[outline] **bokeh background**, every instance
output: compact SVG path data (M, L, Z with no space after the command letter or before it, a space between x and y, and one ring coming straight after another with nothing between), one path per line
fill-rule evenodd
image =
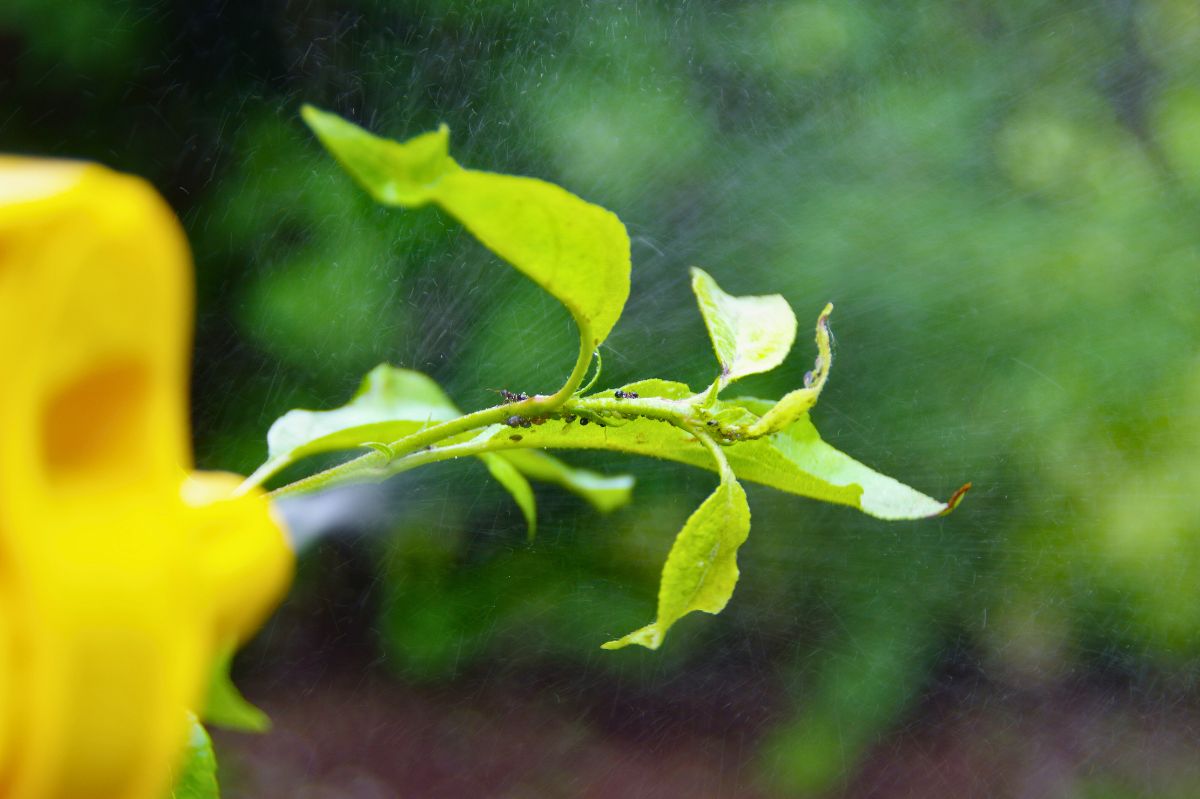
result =
M837 360L814 420L831 443L925 492L942 498L967 479L976 487L948 519L895 524L752 487L753 533L740 558L743 578L726 612L679 623L662 652L600 652L599 643L651 619L658 572L672 537L713 480L674 465L590 453L573 461L639 477L633 505L603 518L573 498L539 488L543 531L527 546L519 513L477 464L442 464L369 491L353 489L287 507L294 524L317 536L284 609L236 663L239 682L276 720L269 736L217 736L227 797L1190 797L1200 795L1200 216L1200 8L1192 0L643 2L324 0L169 1L7 0L0 6L0 149L93 159L149 178L178 210L195 252L198 285L192 420L200 465L249 472L265 457L264 431L287 408L340 405L380 360L429 372L467 409L494 403L493 389L550 390L563 379L576 343L567 315L437 212L377 209L319 148L297 118L300 102L314 102L399 139L448 122L454 155L467 166L545 177L619 213L634 240L633 298L604 352L607 385L654 375L704 385L714 367L685 268L702 264L732 293L782 292L806 321L833 299ZM746 381L747 393L773 397L795 386L813 356L807 335L780 373Z

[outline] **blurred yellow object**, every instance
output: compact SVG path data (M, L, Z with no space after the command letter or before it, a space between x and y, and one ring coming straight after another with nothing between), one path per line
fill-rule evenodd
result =
M162 799L187 733L185 709L199 706L215 649L248 637L278 600L291 577L292 553L261 492L235 497L236 476L191 473L186 388L191 316L190 259L182 231L166 204L146 182L92 164L0 157L0 795L9 799Z

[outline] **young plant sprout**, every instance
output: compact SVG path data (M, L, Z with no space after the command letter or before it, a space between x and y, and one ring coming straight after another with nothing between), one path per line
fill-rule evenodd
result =
M541 180L464 169L449 156L447 127L401 142L380 138L333 114L306 105L302 117L333 156L379 203L408 209L434 203L462 223L483 244L562 303L575 320L581 340L575 366L559 390L546 396L500 390L501 404L464 415L427 375L383 364L372 371L347 406L327 411L293 410L277 420L268 433L269 459L244 484L248 490L309 455L333 451L371 450L347 462L276 489L275 496L316 491L350 482L375 481L430 463L467 456L478 457L513 496L534 534L537 513L528 479L554 481L579 494L602 511L628 502L632 478L602 477L569 466L544 450L604 449L672 460L715 471L719 484L679 531L662 570L655 621L602 646L612 650L635 644L657 650L673 623L692 611L719 613L729 601L738 578L737 551L749 534L750 514L742 479L811 498L852 507L884 520L916 519L946 514L959 503L969 484L942 503L877 472L823 442L808 416L829 378L833 355L827 304L815 323L816 362L797 388L777 400L721 396L726 387L746 376L771 371L782 364L796 340L797 320L789 304L779 295L737 297L724 292L707 272L692 268L692 287L716 354L715 380L698 392L682 383L655 378L588 394L600 373L598 349L620 317L630 288L630 244L623 225L614 214ZM594 358L598 364L588 385L580 388Z

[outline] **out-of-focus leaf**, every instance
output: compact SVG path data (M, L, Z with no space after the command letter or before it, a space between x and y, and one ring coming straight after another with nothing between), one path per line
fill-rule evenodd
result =
M302 115L324 145L381 204L414 207L433 201L456 218L485 245L565 305L582 328L591 332L593 349L605 339L620 316L629 293L630 245L624 226L613 213L581 199L559 187L536 179L462 169L446 154L448 133L445 127L402 143L377 137L335 115L305 105Z
M676 538L663 569L659 588L657 616L655 621L618 639L601 645L606 649L619 649L635 643L653 650L659 647L671 626L683 616L694 611L718 614L729 601L739 576L736 560L737 549L746 541L750 527L750 512L744 491L729 468L722 468L720 485L689 518Z
M534 450L516 450L502 453L521 473L532 479L558 485L580 496L602 512L608 512L629 503L635 479L630 475L607 476L585 469L573 467L554 457L543 452Z
M194 715L189 713L189 737L181 766L175 776L175 783L169 795L170 799L218 799L220 794L216 774L216 761L211 741L206 731Z
M536 504L530 484L511 461L495 453L485 453L480 457L493 477L509 492L525 517L527 525L527 535L530 541L536 536L537 522Z
M222 649L218 655L211 674L205 706L202 716L205 722L224 728L249 732L264 732L270 729L270 720L264 712L247 701L232 681L230 672L234 650L232 645Z
M730 383L747 375L770 371L781 364L792 347L797 329L796 317L785 299L779 295L735 297L724 292L710 275L698 268L691 269L693 289L720 365L719 387L723 388Z

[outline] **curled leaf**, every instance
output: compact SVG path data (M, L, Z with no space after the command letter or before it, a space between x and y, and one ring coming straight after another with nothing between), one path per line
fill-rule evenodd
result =
M815 405L827 380L832 361L832 348L828 320L833 308L832 304L827 304L817 319L816 338L818 353L813 370L806 374L803 387L788 393L762 414L760 419L744 431L747 438L756 438L780 431L796 422Z

